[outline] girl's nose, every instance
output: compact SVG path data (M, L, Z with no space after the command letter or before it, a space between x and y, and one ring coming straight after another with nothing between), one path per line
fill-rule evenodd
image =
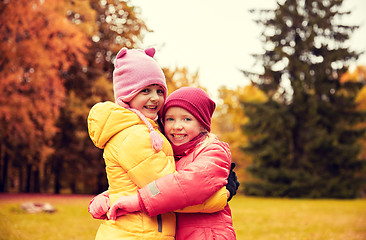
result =
M152 91L150 97L151 101L156 101L160 98L159 97L158 93L154 91L153 93Z
M177 130L181 130L182 128L182 123L181 125L180 121L175 121L174 126L173 124L173 128Z

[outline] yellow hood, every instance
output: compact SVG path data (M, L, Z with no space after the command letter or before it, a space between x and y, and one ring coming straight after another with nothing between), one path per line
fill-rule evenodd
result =
M88 120L88 127L89 135L96 147L103 149L105 145L110 139L112 137L119 132L127 128L137 124L144 124L142 120L134 113L112 102L107 101L95 104L91 109L89 113ZM156 124L151 120L149 120L155 128Z

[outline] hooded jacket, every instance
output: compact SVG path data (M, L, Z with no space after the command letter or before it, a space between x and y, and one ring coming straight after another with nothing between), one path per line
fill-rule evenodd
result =
M220 141L214 137L206 147L198 147L187 155L176 162L176 167L177 173L167 175L161 178L156 180L138 191L140 199L149 215L153 216L187 206L200 203L208 196L214 193L220 193L219 189L226 185L227 179L229 172L231 160L231 154L228 144ZM195 213L177 213L177 221L176 240L217 239L225 239L234 240L236 238L233 226L230 207L226 202L226 190L221 196L225 201L221 209L216 212L211 211Z
M137 194L137 190L143 187L154 180L159 178L167 174L175 172L175 166L172 148L166 138L160 133L164 140L163 148L158 152L152 148L149 131L143 121L134 113L112 102L105 102L94 105L90 111L88 118L88 125L89 135L96 147L104 149L103 155L105 162L107 175L109 186L108 190L111 205L120 197ZM175 235L176 218L174 213L171 212L151 217L147 213L139 212L124 215L116 219L115 223L109 220L105 220L98 229L96 239L111 239L115 240L122 239L165 239L173 240ZM157 124L153 121L149 119L154 128L157 130Z

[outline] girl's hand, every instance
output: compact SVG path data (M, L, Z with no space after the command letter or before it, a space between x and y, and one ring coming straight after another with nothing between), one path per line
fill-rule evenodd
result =
M110 220L116 220L117 216L125 215L126 214L131 212L140 211L141 207L139 202L138 195L134 195L130 196L123 196L116 200L112 205L110 209L108 214Z
M227 201L229 202L232 198L235 194L236 195L238 187L240 186L240 183L238 182L236 174L234 170L232 169L234 169L236 165L235 163L231 163L231 167L229 175L227 181L228 181L226 187L229 192L230 192L230 196L229 196Z
M89 213L91 214L94 219L103 219L107 218L107 215L106 215L110 206L109 196L107 191L104 192L96 196L90 201L88 209Z

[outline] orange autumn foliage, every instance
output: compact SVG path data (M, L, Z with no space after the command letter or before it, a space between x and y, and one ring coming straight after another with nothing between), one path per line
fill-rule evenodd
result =
M352 71L348 70L346 73L341 76L340 81L342 83L349 81L359 82L363 83L363 87L361 89L358 93L355 100L358 109L361 110L366 111L366 66L356 66L356 68ZM366 159L366 135L362 140L362 145L361 158ZM366 122L365 122L361 125L366 128Z
M60 110L64 103L65 91L60 75L76 62L81 65L86 64L84 56L88 46L88 38L65 18L65 13L61 12L63 1L57 1L16 0L18 1L1 1L0 6L0 91L0 140L2 147L2 154L13 152L15 148L19 150L14 158L25 163L33 161L42 163L52 151L52 139L58 130L55 126Z

